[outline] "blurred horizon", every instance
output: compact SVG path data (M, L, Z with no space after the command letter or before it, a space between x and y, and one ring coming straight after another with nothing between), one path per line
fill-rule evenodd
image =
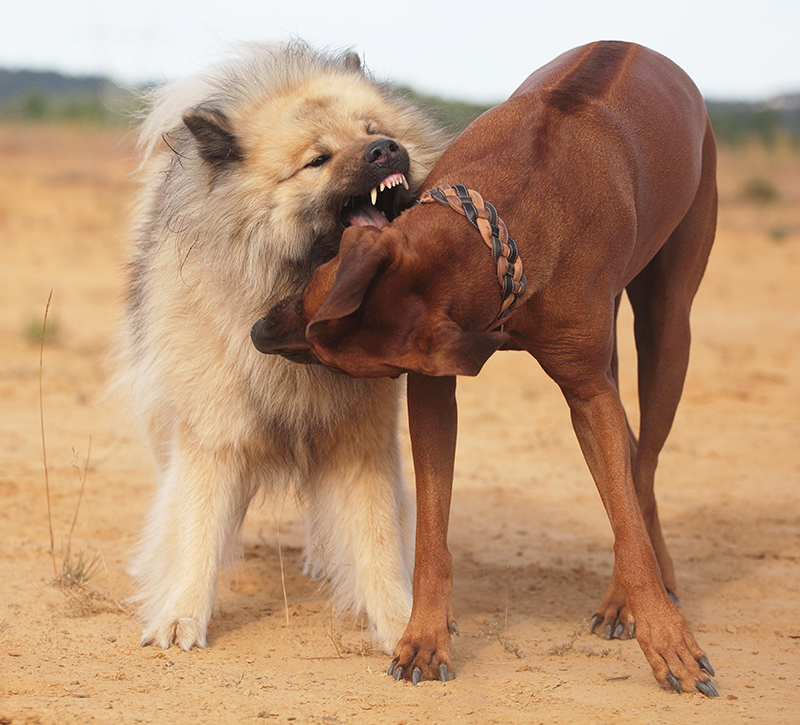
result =
M108 75L100 73L63 71L55 68L12 67L0 64L0 74L59 77L67 81L86 82L90 85L98 86L105 83L126 91L138 92L153 86L179 79L179 77L135 83L127 83ZM768 105L786 100L795 101L800 105L800 80L796 88L761 97L716 96L703 93L704 97L707 101L728 104L745 104L749 105L760 104ZM443 101L464 102L470 103L470 99L458 97L450 94L427 93L411 85L397 82L390 78L380 78L379 80L410 89L415 93L440 97ZM502 102L504 97L475 103L475 105L493 105ZM0 101L8 94L0 79ZM199 66L196 73L203 69Z
M143 94L147 87L133 88L120 86L108 77L87 75L66 75L55 71L7 70L0 67L0 121L23 122L68 122L110 127L129 126L139 118L144 109ZM750 101L705 99L717 142L734 146L750 139L771 145L783 139L800 144L800 92L761 101ZM395 90L428 110L452 133L459 134L472 121L494 104L483 104L422 93L412 87L395 85Z
M242 42L301 38L319 49L356 50L375 77L415 89L418 93L488 105L504 100L531 72L568 49L604 38L634 41L668 56L689 74L707 99L739 101L762 101L800 91L800 55L796 35L800 22L800 4L795 0L763 0L756 5L744 0L676 0L664 5L644 5L636 0L608 0L604 3L576 0L544 4L521 0L496 0L488 5L478 0L462 0L457 7L413 0L401 6L356 3L351 0L296 0L292 3L228 0L224 7L211 0L120 0L75 0L67 4L49 0L15 5L14 21L0 25L0 69L50 71L72 76L102 76L124 86L156 83L189 75L225 55L231 47Z

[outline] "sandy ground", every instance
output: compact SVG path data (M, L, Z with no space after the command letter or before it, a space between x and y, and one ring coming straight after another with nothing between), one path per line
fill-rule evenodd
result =
M384 674L388 661L366 641L360 624L331 617L326 595L300 575L300 519L291 500L253 512L245 527L245 559L210 626L210 648L188 652L139 647L139 626L124 602L131 589L125 563L153 486L148 450L126 427L125 411L104 394L110 374L107 361L120 311L126 216L132 193L130 143L119 134L43 128L0 130L0 723L391 723L684 723L800 723L800 381L800 153L753 149L723 154L720 165L721 217L716 249L695 306L693 356L682 407L659 467L659 498L666 535L678 571L682 609L715 668L720 699L675 694L658 687L636 642L606 641L586 633L586 621L604 590L612 567L610 528L571 431L565 402L534 361L520 353L497 354L478 378L459 382L461 422L451 532L455 574L454 609L462 632L454 647L458 678L448 683L397 684ZM39 332L50 289L49 342L43 349L43 399L54 552L51 556L39 403ZM623 395L635 405L629 313L623 309ZM757 205L740 194L754 178L773 185L779 200ZM53 585L65 564L80 576L81 563L93 566L87 588Z

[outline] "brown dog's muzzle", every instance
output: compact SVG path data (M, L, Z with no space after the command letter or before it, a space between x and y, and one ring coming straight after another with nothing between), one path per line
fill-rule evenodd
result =
M296 295L282 300L270 310L266 316L260 319L252 326L250 334L254 347L264 354L278 354L294 362L309 364L319 364L318 359L312 354L310 345L305 337L305 324L302 318L302 295Z

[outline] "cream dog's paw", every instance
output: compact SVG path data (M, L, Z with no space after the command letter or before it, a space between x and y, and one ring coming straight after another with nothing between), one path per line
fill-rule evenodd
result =
M195 646L202 648L207 647L206 634L206 625L191 617L180 617L157 623L144 630L141 640L141 647L151 645L166 649L174 644L187 652Z

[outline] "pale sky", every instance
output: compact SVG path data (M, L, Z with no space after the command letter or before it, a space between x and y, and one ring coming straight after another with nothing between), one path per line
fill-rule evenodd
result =
M237 41L302 38L317 46L338 49L350 47L361 54L370 70L380 79L389 79L449 98L495 103L506 98L531 72L565 50L598 39L632 40L669 56L686 70L709 99L764 100L779 94L800 92L800 0L664 0L654 3L643 0L432 0L389 3L384 0L71 0L2 0L5 7L0 25L0 67L59 71L72 74L108 75L124 83L165 80L187 75L215 59Z

